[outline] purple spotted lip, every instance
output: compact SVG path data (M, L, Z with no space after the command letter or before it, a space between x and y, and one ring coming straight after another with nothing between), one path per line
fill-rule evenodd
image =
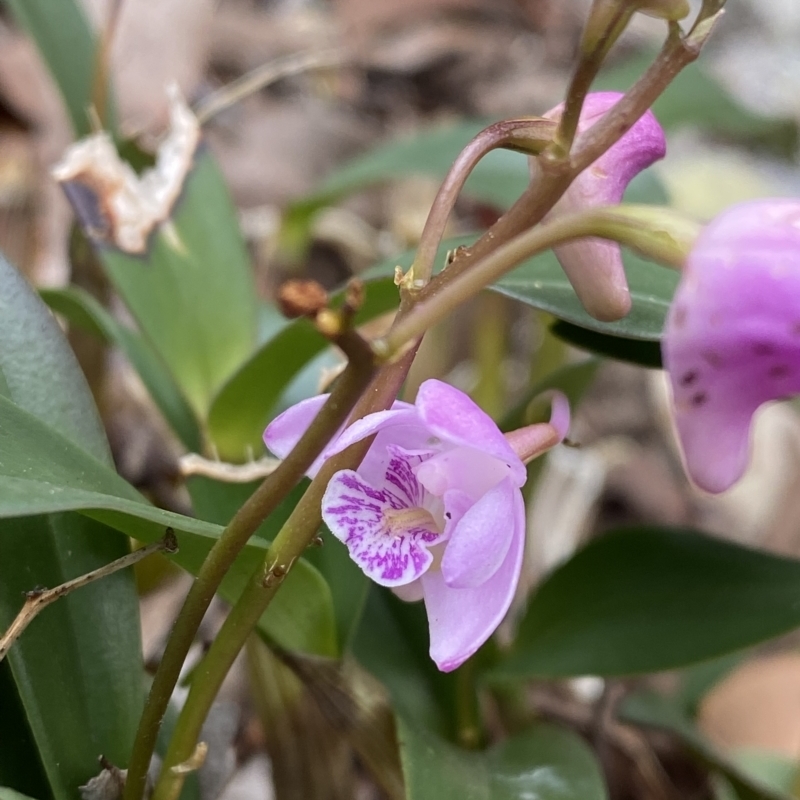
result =
M675 421L689 474L699 487L711 492L725 491L745 473L749 457L749 443L753 415L763 403L800 393L800 200L774 199L744 203L730 208L713 220L699 237L689 257L666 321L662 350L673 391Z

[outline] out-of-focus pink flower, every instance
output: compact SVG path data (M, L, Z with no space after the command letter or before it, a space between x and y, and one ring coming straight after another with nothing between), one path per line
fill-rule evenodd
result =
M332 441L312 469L314 474L328 457L369 436L376 436L358 471L342 470L333 476L322 501L322 517L332 533L346 545L352 558L371 579L392 589L405 600L424 599L429 620L432 658L443 672L457 668L485 642L505 617L518 583L525 539L525 517L521 487L527 478L524 463L563 440L570 421L566 398L555 392L551 423L536 424L504 436L493 421L461 391L434 379L422 383L414 405L398 402L388 411L371 414L349 426ZM265 443L277 456L285 456L312 420L326 398L322 395L300 403L275 419L265 431Z
M589 207L618 204L631 180L640 172L666 154L666 140L662 129L652 112L648 111L602 156L576 178L549 214L548 219ZM564 244L553 249L586 311L599 320L617 320L630 311L631 301L618 243L597 238L588 238ZM622 95L615 92L590 93L585 99L578 127L578 133L583 133L593 125L621 99ZM548 112L545 117L558 120L563 112L563 104Z
M672 384L676 424L689 474L700 487L711 492L723 492L740 478L747 467L751 424L754 413L765 402L800 393L800 201L791 198L748 202L726 210L708 225L698 239L690 255L667 318L662 347L664 363Z

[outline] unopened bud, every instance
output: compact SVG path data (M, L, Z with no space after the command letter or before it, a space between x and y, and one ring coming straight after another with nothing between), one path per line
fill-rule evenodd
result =
M278 292L277 302L282 314L291 319L306 316L315 316L328 305L328 295L323 286L316 281L307 279L292 279L283 283Z

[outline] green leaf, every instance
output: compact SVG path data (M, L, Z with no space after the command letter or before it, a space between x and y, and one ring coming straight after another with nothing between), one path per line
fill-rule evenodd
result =
M256 338L257 316L256 292L248 256L238 226L235 210L220 172L210 153L201 149L197 154L169 223L161 226L151 237L147 256L137 257L107 246L99 248L98 254L112 282L135 318L143 334L161 358L197 415L204 419L213 395L251 353Z
M62 96L75 132L79 137L91 133L90 119L87 112L90 107L96 61L96 44L94 36L80 3L75 0L4 0L14 19L36 44Z
M397 722L408 800L560 800L605 800L608 796L600 768L588 746L575 734L553 725L541 723L483 752L461 750L431 733L412 726L400 718Z
M263 451L262 435L266 425L272 417L281 395L291 381L311 359L327 347L328 343L306 319L298 319L287 325L263 345L229 380L214 399L208 418L209 437L223 461L242 462ZM398 302L397 288L391 279L371 282L367 288L365 302L357 318L358 325L394 308Z
M137 597L131 573L119 573L105 581L70 595L36 619L7 656L31 735L39 753L52 793L58 800L75 797L76 785L95 774L100 751L124 764L131 745L143 698ZM111 456L91 394L73 354L48 309L17 272L0 257L0 404L14 416L21 416L37 427L51 426L52 437L111 475ZM128 552L127 538L104 530L97 522L71 515L43 516L44 510L27 519L9 519L0 524L0 630L9 626L23 602L23 592L39 585L52 586L96 568ZM2 470L13 470L13 460L24 472L31 467L25 441L13 429L2 425ZM44 448L45 469L53 453ZM26 476L32 479L40 473L34 467Z
M101 753L118 765L126 765L143 701L143 677L138 622L138 602L130 573L121 572L78 590L42 612L12 646L8 658L34 740L55 798L76 798L76 789L98 772L97 759ZM0 584L0 629L6 630L22 607L25 592L39 586L55 586L105 564L124 553L124 540L99 522L71 513L0 521L0 564L4 564Z
M662 368L660 341L652 341L619 337L593 331L557 319L551 327L553 334L569 344L592 353L649 368L658 369Z
M40 291L40 296L54 312L62 315L74 326L120 348L135 369L170 426L188 450L192 452L201 452L202 442L196 417L162 360L142 336L117 320L94 298L86 291L76 286L63 289L45 289Z
M633 528L616 531L593 541L545 580L530 602L512 653L494 674L501 678L560 677L583 675L624 675L676 668L729 653L792 630L800 625L800 562L769 555L689 530Z
M792 152L797 136L796 126L789 119L774 119L752 113L734 99L719 82L710 77L701 63L695 62L684 67L654 104L652 109L662 126L668 131L687 125L694 125L708 131L738 139L771 141L779 146L781 150ZM595 90L627 91L654 59L654 52L637 56L622 64L602 72L595 83Z
M305 557L323 575L331 589L337 628L340 653L347 652L352 644L362 617L370 586L370 582L364 573L350 557L346 547L325 528L321 534L322 546L307 549Z
M697 728L694 723L681 709L679 704L652 691L646 690L631 694L623 700L618 711L619 716L624 722L668 732L678 737L687 749L706 767L720 771L730 783L740 800L789 800L789 796L774 788L752 771L746 771L715 749Z
M50 425L68 439L108 465L113 463L100 419L96 411L91 393L73 353L51 313L25 280L4 258L0 255L0 393Z
M314 213L321 208L335 203L345 196L375 184L405 178L412 174L443 178L461 151L475 135L493 121L487 120L468 120L453 124L423 130L381 144L365 154L355 158L334 170L314 193L292 205L285 211L283 236L284 242L296 246L305 240L309 223ZM519 153L505 150L495 150L481 160L471 175L465 188L466 194L504 208L510 205L526 188L528 181L527 157Z
M222 529L218 526L153 507L117 474L31 415L0 397L0 517L16 517L72 510L80 511L140 541L151 542L161 539L167 527L172 527L177 535L180 551L172 558L181 566L195 574ZM295 565L260 624L268 634L286 648L327 655L336 653L335 628L329 590L323 578L307 563L301 560ZM244 582L264 555L266 542L254 537L222 586L221 596L232 603L239 596Z
M668 308L680 277L677 272L652 263L631 252L622 251L633 307L627 317L615 322L606 323L596 320L584 311L553 252L548 251L529 260L499 280L490 288L505 295L552 314L560 319L591 331L618 337L655 342L659 340Z
M631 293L632 309L628 316L616 322L608 323L598 321L585 312L553 252L547 251L528 260L502 278L489 288L582 328L610 336L654 342L659 341L668 309L680 276L676 271L665 268L643 259L631 252L623 251L623 257ZM395 265L409 269L415 254L409 251L370 269L364 277L368 280L393 274ZM438 250L437 263L443 264L448 251L474 241L474 235L445 240Z

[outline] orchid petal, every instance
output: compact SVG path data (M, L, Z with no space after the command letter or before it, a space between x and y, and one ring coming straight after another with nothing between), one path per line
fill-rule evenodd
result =
M647 111L619 140L576 178L548 215L549 219L595 206L618 204L622 200L626 187L634 176L666 154L666 140L662 129L651 111ZM611 321L621 318L630 311L631 301L619 245L603 239L589 237L554 247L554 251L586 311L597 319ZM586 96L578 128L578 134L585 132L619 101L623 95L615 92L597 92ZM546 114L547 118L558 119L563 111L563 103Z
M299 402L280 414L269 424L264 432L263 439L268 449L277 457L283 459L293 450L297 443L308 428L328 398L328 394L322 394ZM317 458L308 470L307 475L312 478L316 475L324 461L329 455L326 448Z
M420 482L432 495L440 497L452 490L457 489L467 494L475 502L493 487L512 474L507 462L499 460L479 450L465 447L455 447L433 455L423 462L415 471Z
M752 416L762 403L800 392L800 271L796 268L800 257L800 201L784 199L752 202L733 207L719 216L703 231L691 253L668 315L662 349L673 390L676 423L689 474L700 487L712 492L723 492L741 477L747 467Z
M396 596L405 602L417 602L423 599L424 592L421 580L419 579L410 583L392 587L391 590Z
M348 547L350 555L369 578L384 586L396 586L409 583L420 577L432 565L433 557L427 548L443 539L432 515L422 507L424 492L413 474L413 468L421 457L406 454L399 448L393 448L390 464L379 486L375 486L351 470L339 471L330 481L322 500L322 518L333 534Z
M476 587L486 582L501 566L508 552L515 530L514 506L515 498L519 491L508 478L490 490L467 510L451 532L441 564L442 577L447 586L456 589Z
M433 435L445 441L484 453L501 461L508 467L515 486L523 486L527 477L525 467L506 440L494 421L463 392L438 380L431 379L422 383L418 391L415 405L421 420Z
M521 492L515 489L513 503L514 522L512 538L503 564L485 583L473 588L455 589L446 585L442 572L429 570L422 578L430 630L430 655L440 670L448 672L458 667L488 639L502 621L514 597L522 565L525 536L525 514Z
M568 432L570 424L570 413L569 402L566 396L558 391L550 391L552 405L550 422L530 425L505 434L505 438L523 463L527 463L546 452L550 449L564 440Z

